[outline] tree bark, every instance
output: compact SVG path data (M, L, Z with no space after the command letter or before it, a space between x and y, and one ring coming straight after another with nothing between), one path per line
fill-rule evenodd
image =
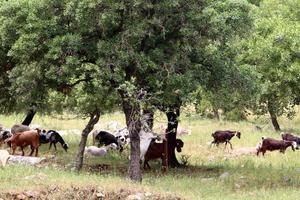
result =
M271 118L272 124L275 130L275 131L279 131L281 130L280 126L278 122L276 113L274 112L272 104L268 103L268 110Z
M166 112L167 117L168 121L167 133L166 135L168 146L168 165L172 167L176 167L180 166L180 164L177 159L176 156L175 151L177 127L178 127L178 119L180 115L180 106L177 106L167 111Z
M135 103L130 102L129 98L126 98L126 96L123 92L119 91L122 98L123 110L125 114L126 119L126 123L129 130L130 144L131 149L130 156L129 175L131 180L139 182L143 181L142 180L142 176L140 166L140 136L139 134L141 130L140 111L140 106Z
M88 135L93 129L95 124L99 121L100 116L100 112L97 108L90 116L89 122L87 124L85 128L84 128L82 132L81 139L79 146L79 150L77 156L75 167L75 169L78 173L80 171L83 165L83 160L85 148L87 140Z
M271 119L273 127L274 127L275 131L280 131L281 129L277 119L277 117L274 113L270 113L269 111Z
M29 126L31 123L36 113L37 112L33 109L30 109L27 114L23 122L22 121L22 125L24 125Z

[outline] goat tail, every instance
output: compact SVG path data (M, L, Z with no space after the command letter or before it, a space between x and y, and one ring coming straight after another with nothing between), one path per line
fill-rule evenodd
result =
M262 141L258 142L256 146L256 150L259 151L259 150L262 146Z

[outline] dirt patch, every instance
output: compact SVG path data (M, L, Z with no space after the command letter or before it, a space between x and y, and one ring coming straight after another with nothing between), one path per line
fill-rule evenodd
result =
M256 147L242 147L244 148L235 149L228 153L227 156L230 157L239 157L245 155L255 155L256 153Z
M71 200L79 200L83 199L94 200L94 199L111 200L121 199L128 200L136 200L140 199L147 200L180 200L183 198L172 196L166 196L155 194L148 192L138 192L127 189L121 189L113 191L104 191L103 189L95 187L81 188L72 186L67 189L60 188L56 186L51 186L44 190L27 190L20 192L5 192L0 193L0 199L10 200L14 199L15 200L19 200L36 199L40 200L44 199L49 200L55 199L60 200L58 199Z

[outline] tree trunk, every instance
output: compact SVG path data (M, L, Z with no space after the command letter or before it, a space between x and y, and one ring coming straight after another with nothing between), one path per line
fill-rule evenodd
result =
M153 129L154 116L154 112L152 110L148 109L144 109L143 111L143 115L146 121L147 126L149 130L150 131L154 130Z
M77 156L75 167L75 169L78 173L80 171L83 165L83 160L85 148L87 140L88 135L93 129L95 124L99 121L100 116L100 112L97 108L90 116L89 122L87 124L85 128L84 128L82 132L81 139L79 146L79 150Z
M271 119L273 126L275 130L276 131L280 131L281 129L277 119L277 116L273 113L269 112L270 114Z
M268 111L270 115L273 127L274 127L275 131L279 131L281 130L280 127L279 122L278 124L277 116L274 110L274 106L273 104L269 102L268 105Z
M131 180L139 182L143 181L142 180L142 178L140 166L140 136L139 134L141 130L140 112L140 108L137 104L132 105L132 102L128 99L130 98L126 98L123 92L120 92L122 98L123 110L125 114L126 119L126 123L129 130L130 144L131 149L130 156L129 175Z
M24 125L29 126L31 123L36 113L37 112L33 109L30 109L27 114L23 122L22 121L22 125Z
M177 167L181 165L180 164L177 159L176 156L175 151L177 127L178 127L178 118L180 115L180 108L181 107L177 106L176 107L172 109L167 111L166 113L168 120L167 134L166 135L168 146L168 162L169 166L173 167Z
M219 114L218 109L214 108L213 109L214 118L218 120L219 122L220 118Z

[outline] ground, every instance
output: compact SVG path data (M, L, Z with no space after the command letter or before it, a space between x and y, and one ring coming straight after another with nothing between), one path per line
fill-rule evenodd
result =
M280 133L274 132L267 117L250 117L248 121L238 122L219 121L204 119L194 114L187 116L183 114L180 121L180 125L192 129L192 136L181 136L185 144L183 152L176 155L180 161L187 160L187 166L181 168L171 169L166 173L162 173L160 169L160 161L150 161L151 170L143 170L143 180L141 184L133 183L127 178L128 162L128 150L122 153L112 152L104 158L85 158L82 172L78 174L73 171L74 163L78 148L80 135L72 135L64 136L65 140L70 144L70 149L67 154L58 144L58 151L48 150L48 145L41 145L40 156L56 155L55 157L35 167L18 165L6 167L0 170L0 198L5 199L9 198L14 199L19 195L32 196L37 199L83 199L82 195L87 199L123 199L131 195L138 195L146 199L274 199L296 199L299 193L300 185L300 161L299 157L300 151L293 152L289 149L283 154L276 152L267 152L265 157L258 157L250 153L243 153L254 148L263 135L280 139ZM60 130L83 129L86 120L60 118L48 116L37 116L34 120L33 124L40 124L50 129ZM224 149L224 144L217 147L208 147L212 140L211 133L216 130L239 130L242 134L239 140L236 136L231 140L234 150ZM285 118L280 118L279 121L285 131L300 132L300 115L291 121ZM118 113L102 116L97 127L105 128L108 122L114 120L124 125L123 115ZM6 126L10 126L16 122L21 121L23 116L15 115L11 116L0 116L0 123ZM155 124L164 123L166 119L163 115L156 115ZM261 126L263 130L259 133L254 129L255 125ZM92 145L90 137L87 145Z

